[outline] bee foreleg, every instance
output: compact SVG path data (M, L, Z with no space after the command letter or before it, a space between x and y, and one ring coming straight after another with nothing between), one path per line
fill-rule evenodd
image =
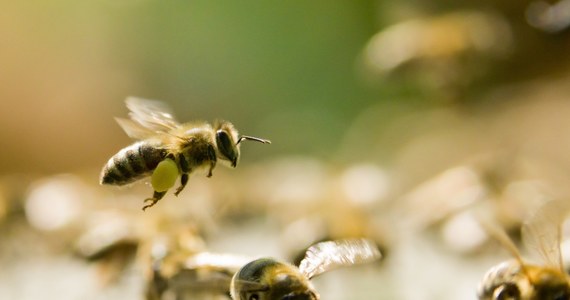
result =
M212 172L215 167L217 162L217 158L215 150L213 147L209 147L208 150L208 157L210 161L210 167L208 172L207 177L211 177L212 176Z
M178 196L178 195L185 187L189 179L189 177L188 173L183 173L181 176L180 182L181 184L177 189L174 194L176 195L174 196Z
M207 177L211 177L213 175L212 172L216 164L215 160L214 162L213 160L210 164L209 173L208 171Z
M144 200L145 203L150 201L151 203L144 206L143 206L142 210L144 211L148 208L154 206L159 200L163 198L163 197L166 193L166 191L160 192L154 191L153 196L152 198L148 198Z

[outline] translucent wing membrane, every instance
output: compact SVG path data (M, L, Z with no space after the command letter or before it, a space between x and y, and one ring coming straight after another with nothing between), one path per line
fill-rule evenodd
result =
M371 262L380 258L381 254L377 246L372 241L364 239L346 239L348 240L329 241L316 244L312 246L307 250L305 258L301 262L299 268L302 273L309 278L311 278L334 268L344 266L350 266L356 264Z
M130 111L129 115L132 120L143 127L155 132L167 132L179 126L179 124L175 119L169 107L164 103L157 101L133 97L128 97L126 100L126 105Z
M126 132L128 136L134 139L140 140L145 139L157 134L157 132L143 126L138 123L134 122L133 120L121 118L115 118L115 119L122 129Z
M517 247L511 238L508 236L503 227L496 223L496 220L492 219L485 213L482 212L488 210L481 210L476 212L476 218L481 226L486 231L488 235L494 239L508 251L520 264L522 267L524 264L521 255Z
M228 269L232 274L236 272L243 266L249 262L251 258L245 256L229 254L221 254L217 253L203 252L204 253L199 253L186 260L185 265L188 268L213 267Z
M561 228L568 211L569 205L561 201L550 201L542 206L534 215L525 222L522 228L522 236L525 246L530 250L536 251L541 257L545 263L552 267L559 268L564 271L562 262L560 245L562 237Z

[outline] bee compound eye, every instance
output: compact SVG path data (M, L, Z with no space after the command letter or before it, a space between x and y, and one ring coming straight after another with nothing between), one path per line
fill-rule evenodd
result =
M570 299L570 295L568 291L563 291L559 292L553 296L553 300L566 300Z
M506 283L499 286L494 290L493 295L493 300L519 300L520 298L520 293L519 288L514 284L510 283Z
M248 298L248 300L258 300L260 299L258 294L256 293L251 294Z
M220 152L224 157L233 162L237 159L236 146L234 145L230 136L226 131L222 130L218 130L216 133L216 143Z

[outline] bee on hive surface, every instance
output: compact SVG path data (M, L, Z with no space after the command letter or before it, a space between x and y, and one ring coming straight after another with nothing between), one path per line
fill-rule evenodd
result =
M248 136L240 136L232 123L225 121L217 121L212 125L206 122L193 122L181 124L176 120L168 107L161 102L130 97L125 100L129 111L130 119L115 118L119 124L130 137L139 141L121 150L111 158L103 168L100 179L100 184L124 185L151 175L151 183L154 190L153 196L144 200L151 203L144 206L143 210L156 204L175 183L176 179L180 176L180 186L175 190L175 195L179 194L187 184L190 174L198 169L208 168L208 177L212 176L212 172L218 160L236 168L240 154L240 143L244 140L250 140L270 144L269 140Z
M514 260L504 262L490 269L486 274L479 287L478 300L570 300L570 278L564 270L560 248L561 238L561 226L568 211L568 205L558 201L552 201L543 205L523 226L522 230L523 242L530 250L536 250L544 261L544 265L535 265L524 263L514 243L508 238L504 232L493 232L499 240L514 256Z
M147 273L146 284L146 300L176 299L181 300L189 299L196 300L229 300L229 288L233 274L242 266L251 260L247 257L230 254L214 253L207 251L204 241L190 228L180 230L159 235L151 240L147 247L143 247L142 255L144 259Z
M316 300L321 298L309 280L313 277L340 266L349 266L373 261L381 257L381 253L373 242L365 239L348 239L346 240L328 241L315 244L308 249L305 257L298 267L270 258L263 258L252 261L245 265L233 276L230 289L232 300Z
M153 273L147 283L146 300L178 299L183 300L187 299L198 300L230 300L229 291L231 280L233 275L243 263L244 258L236 255L203 252L182 257L178 261L174 261L175 257L164 262L164 266L155 261Z

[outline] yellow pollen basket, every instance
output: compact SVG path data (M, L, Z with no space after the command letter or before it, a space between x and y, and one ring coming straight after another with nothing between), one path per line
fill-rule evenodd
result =
M167 158L159 163L153 173L152 172L151 182L153 189L158 192L162 192L166 191L174 185L176 180L179 175L178 167L175 161L169 158Z

